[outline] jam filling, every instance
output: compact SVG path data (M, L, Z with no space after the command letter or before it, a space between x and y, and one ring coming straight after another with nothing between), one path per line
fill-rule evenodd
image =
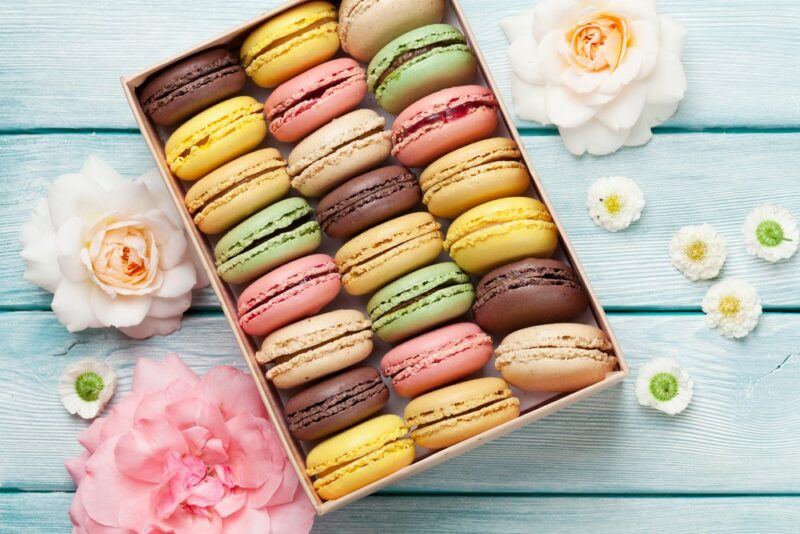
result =
M395 145L402 143L406 138L411 136L416 132L426 127L439 123L448 123L463 118L476 109L485 108L493 108L494 105L483 102L473 101L475 102L467 102L441 111L427 116L409 126L404 128L397 136L395 140Z
M327 83L311 91L300 96L300 98L287 104L277 106L270 112L268 117L270 121L279 120L295 106L302 104L304 108L310 107L317 100L323 96L328 91L333 88L346 83L350 80L362 77L359 72L355 71L354 73L343 78L338 78Z

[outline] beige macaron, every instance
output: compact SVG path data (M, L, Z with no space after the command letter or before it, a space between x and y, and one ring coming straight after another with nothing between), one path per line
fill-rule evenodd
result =
M265 338L256 356L259 363L274 363L265 375L280 389L294 388L355 364L365 359L371 354L373 347L371 322L362 312L355 310L338 310L302 320L275 331Z
M374 110L360 109L333 120L304 139L293 149L288 158L288 172L292 179L292 186L305 196L318 198L350 178L377 166L389 157L392 148L390 132L384 130L386 119L380 116Z
M612 343L603 331L593 326L573 323L554 323L522 329L508 335L496 349L495 366L509 383L525 391L570 392L578 390L600 381L616 368L618 359L614 356Z

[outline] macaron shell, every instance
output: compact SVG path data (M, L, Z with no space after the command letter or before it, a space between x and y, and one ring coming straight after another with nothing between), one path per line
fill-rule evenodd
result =
M369 62L379 50L395 38L415 28L439 22L444 18L445 2L441 0L343 0L340 9L340 25L339 30L343 49L350 55L362 62Z
M512 397L471 413L463 415L435 424L430 427L418 432L412 432L412 437L416 445L432 450L445 448L480 434L495 427L499 426L518 417L520 412L519 400Z
M555 351L551 357L524 361L503 361L500 369L503 376L509 383L525 391L562 392L573 392L603 380L607 374L613 372L616 366L616 358L611 357L607 360L598 360L588 357L579 357L565 358L559 357L559 351ZM498 360L498 366L502 361Z
M215 234L226 230L248 216L269 205L286 195L290 188L290 179L285 169L285 162L277 150L269 148L247 154L217 169L194 184L187 193L185 203L193 214L195 223L201 231L207 234ZM217 195L224 191L224 195L209 202L205 198Z
M241 54L247 73L258 86L272 88L300 73L333 57L339 49L338 26L336 22L336 11L331 3L319 1L306 3L284 12L268 21L248 37L242 45ZM291 39L273 47L272 43L293 35ZM270 49L262 55L258 55L259 50Z
M176 130L167 141L165 148L167 163L174 174L184 180L196 180L222 165L250 151L263 141L267 133L267 126L262 112L263 106L251 97L243 96L230 99L204 111L187 122Z

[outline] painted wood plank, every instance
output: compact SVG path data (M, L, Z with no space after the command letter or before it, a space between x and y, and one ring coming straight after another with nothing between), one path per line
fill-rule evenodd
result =
M611 320L634 372L642 362L657 356L675 357L691 374L696 384L695 399L685 414L673 418L636 404L633 377L625 383L519 431L390 488L389 493L418 492L655 493L800 493L800 399L796 394L800 376L800 354L796 334L800 328L800 314L767 314L753 335L740 342L728 341L706 328L701 314L612 315ZM86 356L105 358L118 370L121 392L128 391L136 356L160 356L175 350L184 355L188 365L201 372L216 364L240 362L233 340L221 316L205 314L188 318L181 332L135 344L114 332L86 332L70 336L47 311L0 313L0 363L5 381L0 393L0 487L28 490L69 490L73 487L61 463L81 450L74 438L86 423L67 414L59 404L56 383L63 367Z
M646 147L604 158L575 158L563 150L557 137L527 136L524 141L552 200L604 305L609 309L654 308L698 309L709 282L691 283L669 264L668 242L680 225L712 223L728 240L729 255L722 277L744 277L756 286L766 307L800 309L800 256L774 265L746 254L739 229L747 213L762 202L778 202L800 217L800 188L796 171L800 166L800 134L673 134L661 135ZM112 162L126 176L137 176L153 165L140 135L106 135L66 134L0 136L0 166L5 172L0 181L0 260L5 268L0 274L0 306L48 308L51 297L21 279L24 267L19 255L18 232L37 199L45 194L47 186L59 173L77 170L89 154L97 154ZM596 227L588 216L584 198L589 185L600 176L624 174L638 181L648 200L642 219L625 232L610 234ZM201 307L216 307L216 299L208 291L195 302Z
M376 495L357 502L340 511L316 519L312 532L319 534L328 533L372 534L386 532L460 534L467 532L498 532L509 533L540 532L647 533L701 532L734 533L770 532L775 534L796 532L796 525L800 518L800 497L684 498L611 498L496 496L484 497L430 495L423 497L391 497ZM21 493L17 494L0 494L0 532L28 532L47 533L66 532L70 527L67 513L72 497L70 493Z
M124 0L88 6L79 0L64 1L30 0L22 2L5 2L0 9L0 18L5 22L0 30L0 129L54 128L134 128L134 123L119 86L119 76L131 74L281 4L283 0L221 0L168 2ZM800 73L794 61L800 15L793 0L706 0L674 0L660 3L662 12L672 14L690 29L685 61L690 86L684 104L668 126L689 128L720 127L776 127L800 125L800 102L795 91L800 84ZM510 72L505 56L507 44L498 23L502 17L513 15L534 4L533 0L464 0L465 10L505 96L509 96Z

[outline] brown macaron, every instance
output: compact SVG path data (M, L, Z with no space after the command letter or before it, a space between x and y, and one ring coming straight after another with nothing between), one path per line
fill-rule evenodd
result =
M212 105L239 92L246 84L246 74L236 54L226 48L215 48L198 53L185 59L162 71L142 86L139 92L139 99L146 114L156 123L162 125L171 125L183 120Z
M370 227L408 211L418 204L421 198L421 191L415 175L405 167L397 166L387 166L365 173L346 182L329 193L319 202L317 210L318 219L324 232L331 237L338 239L348 238Z
M489 271L481 280L476 289L476 300L472 309L476 322L487 331L495 333L509 332L523 327L548 323L569 321L581 315L588 308L588 297L572 269L563 262L550 259L527 258Z
M358 367L338 374L306 389L289 399L285 406L285 411L291 434L300 440L313 440L322 438L352 425L370 416L382 408L389 399L389 391L377 370L371 367Z

